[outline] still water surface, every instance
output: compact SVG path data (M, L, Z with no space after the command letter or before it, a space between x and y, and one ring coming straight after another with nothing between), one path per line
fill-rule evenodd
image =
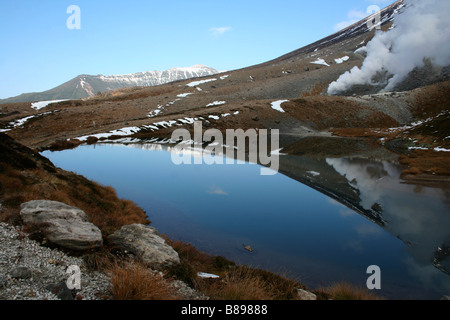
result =
M450 244L450 212L449 203L442 190L403 184L399 179L400 169L392 163L343 158L327 159L308 159L307 168L314 167L315 171L297 170L294 175L307 177L310 187L281 173L271 176L261 176L258 164L212 165L173 165L168 148L157 144L97 144L59 152L43 152L56 166L81 174L104 185L114 186L120 198L131 199L146 211L154 227L174 240L189 242L201 250L245 264L285 274L304 283L312 289L342 280L364 287L369 276L366 271L371 264L381 268L381 289L376 293L391 299L437 299L450 294L450 277L447 273L448 259L436 260L436 252ZM322 187L336 185L335 189L328 187L328 195L347 189L355 194L357 205L361 209L382 208L382 224L353 210L338 201L339 197L330 197L310 186L322 180ZM283 161L300 163L307 160L283 155L280 160L283 169ZM249 245L255 250L251 252L244 249L244 245Z

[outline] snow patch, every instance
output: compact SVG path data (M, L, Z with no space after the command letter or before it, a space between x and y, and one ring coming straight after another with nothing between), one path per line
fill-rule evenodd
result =
M216 78L210 78L212 79L208 79L196 81L190 83L185 86L194 87L195 87L202 84L214 81L218 81L217 80Z
M317 64L321 65L330 66L324 59L319 58L315 61L311 62L313 64Z
M139 132L141 129L138 127L126 127L121 129L109 131L108 133L104 133L89 135L76 138L77 139L81 141L86 141L88 137L95 137L99 139L102 138L107 138L111 136L126 136Z
M282 148L276 150L272 150L270 154L273 155L286 155L288 154L282 153L280 152L284 149Z
M192 93L185 93L177 95L177 97L182 98L184 98L188 96L194 94Z
M215 101L211 103L210 103L207 105L205 106L208 107L220 105L226 104L226 101Z
M287 102L290 100L281 100L273 102L272 103L271 105L273 109L283 113L286 112L281 108L281 104L285 102Z
M46 107L51 104L54 103L62 102L63 101L67 101L67 99L62 99L64 100L53 100L45 101L35 102L31 104L31 108L36 109L34 110L39 110Z
M198 277L203 278L219 278L219 276L214 274L201 272L199 272L197 273Z
M335 60L336 63L339 64L343 64L341 63L345 62L349 60L349 57L348 56L344 56L344 57L336 59Z
M13 128L0 129L0 132L6 132L19 127L23 125L29 120L36 117L45 115L53 113L53 111L49 111L51 112L40 113L42 114L33 115L16 120L9 123L9 126Z
M156 116L162 111L159 107L158 109L154 110L151 111L148 115L149 118L151 118Z
M86 141L88 137L104 138L108 138L113 135L118 136L128 136L136 133L142 130L150 130L154 132L159 130L163 128L168 128L174 126L181 126L185 124L193 124L195 121L206 120L202 117L194 118L186 117L175 120L162 121L146 125L139 127L128 127L116 130L113 130L106 133L101 133L89 135L84 136L76 138L81 141ZM219 116L213 115L209 115L208 118L211 119L218 120L225 117L231 116L231 113L226 113ZM233 113L235 115L239 114L239 110Z
M438 147L434 148L434 151L439 152L450 152L450 149L440 148L442 147Z

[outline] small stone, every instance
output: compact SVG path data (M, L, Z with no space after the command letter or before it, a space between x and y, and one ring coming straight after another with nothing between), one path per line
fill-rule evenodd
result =
M7 283L8 280L6 276L0 276L0 288L6 287Z
M250 252L253 252L255 250L249 245L244 245L244 249Z
M32 277L32 270L26 267L20 266L19 267L15 267L11 272L11 276L12 278L21 279L28 279Z
M308 291L301 289L297 289L298 294L298 298L301 300L317 300L317 296L314 294Z
M63 300L74 300L74 298L71 291L67 286L65 282L61 282L57 284L52 284L47 286L47 290L51 291L54 294L60 299Z

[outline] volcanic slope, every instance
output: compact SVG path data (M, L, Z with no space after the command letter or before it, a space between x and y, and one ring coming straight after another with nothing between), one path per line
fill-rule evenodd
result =
M353 95L339 96L326 95L328 85L344 73L356 66L360 67L365 59L364 47L372 38L377 30L368 28L369 17L337 33L310 45L263 64L210 76L173 82L158 86L143 88L137 87L114 90L83 100L73 100L50 104L44 108L37 110L30 107L30 103L2 104L1 126L14 138L32 148L61 148L72 147L84 142L94 142L99 139L127 137L144 138L170 138L173 129L184 127L192 130L194 120L201 120L204 126L223 130L241 128L280 129L281 148L286 148L302 139L306 141L314 137L326 137L335 139L339 136L370 137L383 143L400 138L392 135L393 130L399 135L419 121L434 121L435 117L448 117L448 102L449 83L444 81L429 84L425 83L417 84L415 90L377 94L366 88L359 88ZM381 28L385 31L392 27L392 21L403 9L403 2L399 1L381 11ZM443 138L433 139L432 150L445 150L450 147L445 134ZM402 151L409 137L402 136ZM422 140L427 141L426 131L422 131ZM323 154L327 150L314 150Z

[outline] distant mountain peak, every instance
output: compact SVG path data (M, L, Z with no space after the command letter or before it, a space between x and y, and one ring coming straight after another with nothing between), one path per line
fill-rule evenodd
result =
M11 98L0 100L0 103L5 103L52 100L69 99L81 99L94 96L97 92L103 92L127 87L142 86L154 86L185 79L207 76L219 73L217 70L201 64L197 64L190 67L184 67L174 68L163 71L146 71L135 73L116 75L92 75L82 74L63 84L47 91L34 93L27 93Z

